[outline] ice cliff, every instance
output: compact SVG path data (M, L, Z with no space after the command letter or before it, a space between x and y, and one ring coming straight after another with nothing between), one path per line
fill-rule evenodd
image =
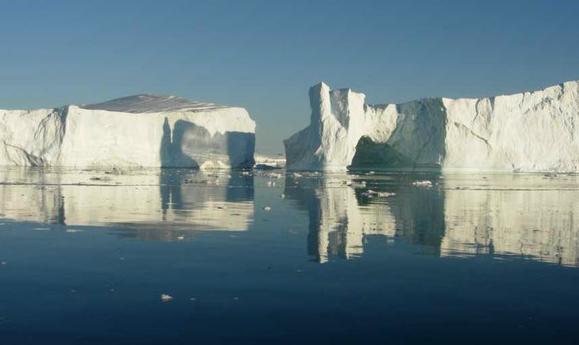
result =
M323 82L310 88L310 101L312 110L310 126L284 141L288 169L299 170L342 170L348 167L359 168L411 168L424 167L447 170L549 171L579 171L579 81L570 81L538 91L476 99L429 98L401 104L365 105L365 95L348 89L332 90Z
M81 106L70 105L53 109L23 110L0 110L0 165L33 166L62 166L82 168L107 167L225 167L242 168L254 166L255 123L244 108L220 106L215 104L195 102L173 96L137 95L97 104Z

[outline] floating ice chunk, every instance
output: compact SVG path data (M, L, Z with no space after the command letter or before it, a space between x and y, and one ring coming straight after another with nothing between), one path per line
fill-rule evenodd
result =
M412 184L413 186L423 188L432 188L433 185L431 181L427 180L423 180L421 181L414 181Z
M346 185L351 187L354 188L365 188L366 186L366 182L364 181L348 181L347 180Z
M161 298L160 296L162 302L169 302L174 300L174 297L168 294L161 294Z
M366 191L361 194L367 197L387 197L395 195L395 193L386 192L382 192L376 191L370 189Z

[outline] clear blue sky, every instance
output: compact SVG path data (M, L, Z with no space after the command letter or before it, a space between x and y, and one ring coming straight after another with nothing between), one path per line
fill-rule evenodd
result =
M538 88L568 80L579 79L579 0L448 1L324 1L166 1L47 1L0 1L0 108L26 108L91 103L142 92L177 95L192 99L246 107L258 124L257 150L263 152L283 152L281 140L307 125L309 119L308 88L322 79L335 88L351 87L366 94L369 103L400 102L427 96L461 97L490 95Z

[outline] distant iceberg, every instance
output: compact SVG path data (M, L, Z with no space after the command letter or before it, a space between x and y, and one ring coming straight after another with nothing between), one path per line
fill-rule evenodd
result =
M61 166L81 168L114 167L215 167L248 168L254 165L255 123L245 109L191 101L174 96L136 95L98 104L79 106L72 105L51 109L23 110L0 110L0 165L25 166Z
M331 90L324 82L310 88L310 101L312 110L310 126L284 141L288 170L344 170L348 168L431 168L445 170L551 171L579 172L579 83L575 80L538 91L486 98L470 99L429 98L401 104L365 105L365 95L348 89Z

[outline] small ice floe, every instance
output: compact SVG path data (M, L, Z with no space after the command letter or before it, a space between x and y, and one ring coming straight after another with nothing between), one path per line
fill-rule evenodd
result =
M275 182L270 180L271 181L267 181L267 186L270 187L275 187L276 185L276 183Z
M433 185L431 181L427 180L423 180L421 181L416 181L412 183L413 186L423 188L432 188Z
M78 229L66 229L66 232L69 233L76 233L81 232L84 230Z
M161 294L161 298L160 296L162 302L170 302L174 300L173 296L166 294Z
M283 176L282 175L281 173L269 173L271 174L267 174L266 176L273 179L279 179Z
M293 175L292 176L295 178L301 178L303 175L299 173L295 172L291 174Z
M191 301L196 301L196 298L195 297L191 297L190 300Z
M8 264L7 261L0 261L0 265L3 266L7 265Z
M50 228L46 227L37 227L33 228L33 230L38 231L47 231L51 230Z
M366 181L348 181L347 180L346 185L351 187L354 188L365 188L366 186Z
M378 193L370 189L369 190L362 192L361 195L369 198L375 197L374 196Z
M267 212L271 211L271 207L270 206L266 206L262 208L264 209L263 210Z
M394 194L396 193L384 192L375 191L370 189L362 193L363 196L370 197L388 197L396 195Z
M281 195L280 193L280 198L282 199L286 199L284 198L286 197L284 193L282 193Z
M177 236L177 240L184 240L185 236L184 238L184 235L179 235L181 236Z

